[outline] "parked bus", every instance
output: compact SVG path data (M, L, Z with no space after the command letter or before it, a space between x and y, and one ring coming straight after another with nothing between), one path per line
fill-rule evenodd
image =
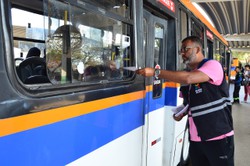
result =
M214 55L218 54L225 59L231 58L227 53L227 43L220 35L204 18L191 3L186 0L177 1L173 0L11 0L0 0L0 77L1 83L0 94L0 166L8 166L24 165L29 166L62 165L75 166L83 165L90 166L172 166L188 163L188 132L186 128L187 118L183 118L181 122L176 122L172 119L173 114L171 110L182 104L182 100L179 96L179 84L156 78L145 78L135 74L135 70L145 66L173 70L181 70L185 68L182 64L178 52L182 39L190 35L197 35L203 40L204 48L203 52L206 57L215 59ZM225 61L218 59L222 64L227 65Z

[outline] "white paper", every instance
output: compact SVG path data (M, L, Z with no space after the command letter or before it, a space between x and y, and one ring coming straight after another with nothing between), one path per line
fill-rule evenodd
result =
M184 113L188 110L189 105L187 104L185 107L183 104L177 107L172 109L172 110L175 115L175 117L177 117Z
M132 67L123 67L124 70L128 70L133 71L139 70L134 66L130 66Z

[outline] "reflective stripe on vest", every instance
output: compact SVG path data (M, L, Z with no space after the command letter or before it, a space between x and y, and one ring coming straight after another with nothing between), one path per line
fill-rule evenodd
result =
M228 98L224 97L220 99L209 103L206 103L206 104L193 107L190 108L190 109L192 113L192 117L195 117L203 115L217 111L223 110L226 107L233 104L231 103L230 98ZM219 106L215 106L218 104L220 104ZM209 109L205 110L204 109L208 108ZM209 107L213 107L214 108L209 108ZM201 109L202 109L201 111L200 109ZM199 113L199 109L200 111Z

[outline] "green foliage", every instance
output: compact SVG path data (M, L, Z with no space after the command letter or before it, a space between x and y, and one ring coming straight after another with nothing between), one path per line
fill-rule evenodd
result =
M244 65L246 64L250 64L250 52L234 52L233 50L232 54L233 58L238 58L240 62Z

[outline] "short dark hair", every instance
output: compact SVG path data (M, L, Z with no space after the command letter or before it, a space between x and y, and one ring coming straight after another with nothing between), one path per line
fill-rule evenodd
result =
M200 38L196 36L189 36L185 38L182 40L182 43L186 41L190 41L197 44L198 45L202 48L203 47L202 42Z
M30 49L27 54L26 58L34 56L39 57L40 57L41 52L39 48L35 47L34 47L30 48Z
M248 65L245 65L245 69L246 67L250 68L250 65L246 64Z
M236 66L235 69L236 70L237 69L241 69L240 66Z

